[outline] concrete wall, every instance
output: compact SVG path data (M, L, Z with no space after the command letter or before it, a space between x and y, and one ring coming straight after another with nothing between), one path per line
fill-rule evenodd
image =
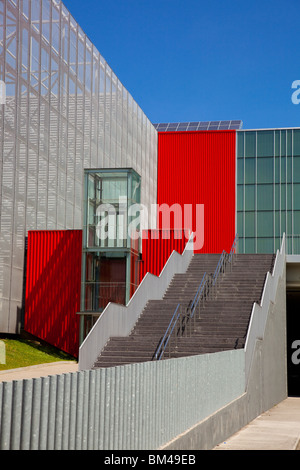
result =
M228 438L258 416L286 398L287 394L287 371L286 348L286 266L284 262L283 271L278 280L275 298L270 302L267 315L263 338L255 340L252 359L244 394L225 406L162 447L165 450L186 450L191 449L206 450L211 449Z

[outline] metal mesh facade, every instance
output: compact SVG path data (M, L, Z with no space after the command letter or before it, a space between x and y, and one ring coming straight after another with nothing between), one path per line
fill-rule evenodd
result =
M0 105L0 263L0 332L15 332L18 320L17 313L21 306L23 279L25 237L29 229L81 229L83 221L83 182L84 168L133 168L141 177L141 202L148 207L156 202L157 136L156 130L62 3L58 0L0 0L0 84L5 84L6 98L5 103Z

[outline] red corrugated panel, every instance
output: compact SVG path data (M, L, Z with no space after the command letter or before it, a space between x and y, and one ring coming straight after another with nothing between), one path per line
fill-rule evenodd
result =
M174 250L181 254L183 252L190 235L182 230L144 230L142 234L142 258L140 262L140 282L147 272L159 276L169 257Z
M80 311L81 262L82 250L82 230L68 230L64 231L28 231L27 271L24 330L75 357L78 357L79 337L79 316L75 313Z
M236 131L200 131L198 132L164 132L158 134L158 205L166 204L170 206L174 204L180 204L182 211L182 218L189 213L183 210L185 205L192 204L191 216L182 221L181 228L189 228L196 233L196 247L195 252L214 253L220 253L224 250L230 250L235 234L235 201L236 155L235 151L236 145ZM175 218L169 226L160 218L157 223L159 228L179 227ZM201 204L204 209L204 224L201 224ZM198 203L199 212L197 217L196 208ZM201 232L201 225L203 230L203 238ZM202 247L202 237L204 242Z

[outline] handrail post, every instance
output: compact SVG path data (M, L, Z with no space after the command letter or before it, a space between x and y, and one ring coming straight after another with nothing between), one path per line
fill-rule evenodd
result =
M180 336L184 335L183 334L183 319L184 315L183 311L183 307L181 305L180 316Z
M178 333L175 327L175 333L174 331L175 337L175 349L177 349L178 343ZM175 325L176 327L176 324Z

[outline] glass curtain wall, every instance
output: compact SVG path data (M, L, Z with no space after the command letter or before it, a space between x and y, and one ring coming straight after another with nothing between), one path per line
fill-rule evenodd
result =
M239 252L244 253L272 253L279 249L283 232L287 238L287 254L300 254L300 129L279 129L275 130L237 131L237 231L239 235Z
M139 175L132 170L100 170L96 172L92 170L86 172L86 189L85 212L86 210L84 229L85 233L84 244L85 248L89 249L98 247L103 248L131 248L134 233L128 231L136 231L138 236L140 222L138 216L135 220L132 208L133 204L140 204L140 193L141 179ZM134 223L136 219L136 228Z

